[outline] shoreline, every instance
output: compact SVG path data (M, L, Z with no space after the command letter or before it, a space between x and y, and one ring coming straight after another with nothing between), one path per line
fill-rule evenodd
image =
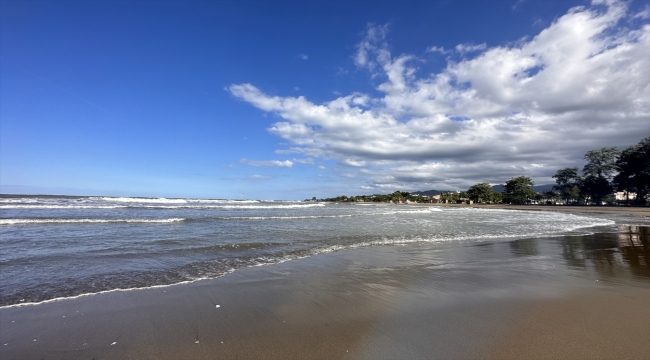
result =
M221 275L182 281L177 283L152 285L143 287L121 288L102 290L97 292L85 293L64 297L58 297L35 302L22 302L6 305L1 305L0 310L13 308L37 306L64 301L118 292L144 291L154 289L159 289L191 284L204 281L210 281L222 278L235 272L257 267L262 266L276 266L288 262L344 251L348 251L358 249L371 249L376 247L389 246L416 245L420 243L426 243L426 241L414 241L412 242L403 242L392 244L371 245L363 244L357 244L348 248L343 248L338 250L319 252L306 256L282 260L276 263L249 266L233 269ZM524 236L520 238L510 239L503 241L506 242L522 240L530 238L545 237L551 238L556 237L560 237L585 236L581 234L569 235L547 234L545 235L533 235L528 237ZM445 204L445 206L452 207L468 207L467 205ZM462 242L463 240L452 239L443 242ZM413 205L438 205L436 204L410 204ZM484 241L492 241L493 238L485 238ZM507 239L507 237L502 238Z
M646 217L650 217L650 207L622 206L596 206L552 205L520 205L498 204L452 204L430 203L411 203L406 206L434 206L441 207L464 208L494 209L505 210L547 211L596 214L594 213L609 214L616 214Z
M238 271L260 266L275 266L284 263L327 254L335 252L354 250L360 248L373 248L377 246L398 246L422 243L419 241L412 242L402 242L394 244L368 245L361 244L333 251L318 252L307 256L302 256L295 258L282 260L276 263L249 266L233 269L223 274L212 277L206 277L182 281L177 283L165 284L157 284L143 287L121 288L110 289L93 292L61 297L52 298L34 302L22 302L0 306L0 310L4 309L44 305L45 304L64 301L116 292L129 292L172 287L182 285L192 284L198 282L215 280L231 274ZM507 205L489 205L439 204L415 203L417 204L396 204L395 206L407 205L416 206L431 206L460 208L467 207L488 209L525 210L534 210L525 205L521 206ZM523 236L519 238L503 240L506 242L515 241L529 238L546 237L560 237L583 236L582 234L568 235L548 234L544 235L539 235ZM650 226L650 224L640 224L634 226ZM617 212L626 215L632 215L621 211ZM566 210L567 213L569 209L555 209L559 211ZM490 237L483 240L486 241L492 241ZM456 241L456 239L449 239L449 241ZM426 241L421 242L426 244Z
M577 237L525 239L494 243L392 246L355 249L325 254L269 266L245 268L223 277L166 287L106 293L44 304L0 309L0 354L2 358L43 358L47 359L82 358L196 359L213 358L347 358L351 359L426 358L457 359L550 358L559 354L572 354L572 358L638 358L647 355L650 348L650 329L648 269L630 262L608 264L604 245L613 246L618 242L616 234L596 234ZM583 261L578 250L565 251L567 247L581 246L597 256ZM459 256L467 260L451 264L447 259ZM550 262L545 258L559 251L563 254ZM621 328L634 330L626 334Z

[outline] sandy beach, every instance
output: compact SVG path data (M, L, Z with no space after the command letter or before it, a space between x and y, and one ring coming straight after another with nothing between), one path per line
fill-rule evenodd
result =
M270 266L247 268L221 278L168 287L108 293L36 305L0 309L0 356L4 359L397 359L641 359L650 357L650 275L647 228L633 228L635 242L641 237L643 246L626 246L629 235L603 234L467 244L451 243L433 250L424 245L372 247L331 253ZM617 248L623 256L612 253Z

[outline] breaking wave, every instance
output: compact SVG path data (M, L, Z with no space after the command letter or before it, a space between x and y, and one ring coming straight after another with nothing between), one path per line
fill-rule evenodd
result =
M15 225L38 224L58 224L81 223L168 223L181 222L187 220L184 218L171 218L169 219L0 219L0 225Z

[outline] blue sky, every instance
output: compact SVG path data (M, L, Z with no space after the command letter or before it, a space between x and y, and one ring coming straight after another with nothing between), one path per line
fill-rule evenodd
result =
M523 1L354 2L242 1L199 2L131 1L4 1L0 2L0 192L223 198L283 199L293 199L412 190L465 188L479 181L501 183L513 176L528 175L543 185L559 167L580 166L585 151L606 146L630 146L650 134L650 50L649 1Z

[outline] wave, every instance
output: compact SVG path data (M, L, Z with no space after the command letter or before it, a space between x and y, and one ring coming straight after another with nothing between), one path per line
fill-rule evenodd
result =
M33 205L29 204L20 204L18 205L0 205L0 209L105 209L128 208L166 209L223 209L227 210L246 209L297 209L315 207L326 206L323 204L300 204L278 205L193 205L189 204L173 206L171 205L110 205L78 205L74 204L64 205L43 205L39 204Z
M133 206L133 207L153 209L214 209L235 210L242 209L246 210L255 209L298 209L314 207L318 207L325 206L324 204L311 204L273 205L191 205L174 206L152 205L145 205Z
M229 258L229 262L215 271L209 268L201 270L202 265L196 264L200 267L189 280L186 275L183 280L165 284L153 284L144 286L108 289L100 291L50 299L45 299L41 301L23 302L0 306L0 309L5 308L35 305L77 298L99 294L166 287L181 284L186 284L198 281L217 278L233 272L239 269L257 266L271 265L304 258L317 255L364 247L402 245L417 243L450 242L469 240L479 243L487 240L498 239L508 240L541 237L554 237L572 235L583 235L590 232L565 233L579 229L599 226L614 225L615 221L593 218L594 220L575 225L566 225L562 228L556 228L554 232L541 232L509 234L458 235L450 236L441 235L381 238L374 240L358 241L320 246L269 255L258 256L250 258ZM270 245L265 243L252 243L250 244L236 244L224 245L221 247L244 248L253 248L262 245ZM29 220L27 219L3 219L7 220ZM73 219L55 219L59 220L75 220ZM98 219L80 219L84 220L100 220ZM49 220L47 219L31 219L35 220ZM175 220L173 219L160 219L164 220Z
M154 203L179 203L177 204L187 203L187 200L183 199L154 198L124 197L91 197L90 200L108 201L117 202L131 202Z
M150 203L173 204L181 204L204 203L228 204L247 203L258 203L261 201L255 200L239 200L217 199L181 199L159 198L149 198L127 197L92 197L88 200L105 201L127 203Z
M451 242L467 240L474 240L478 243L486 240L497 239L509 239L539 237L555 237L569 235L585 235L591 232L579 233L581 234L540 233L518 234L501 234L442 237L430 236L432 237L389 238L345 244L337 244L298 250L290 253L284 253L273 256L262 256L246 259L234 259L229 268L220 270L218 273L204 274L191 279L165 284L157 284L137 287L117 288L69 296L58 297L39 301L27 302L22 302L0 306L0 309L17 307L32 306L108 293L162 288L185 284L222 277L235 271L245 268L278 264L289 261L296 260L318 255L359 248L377 246L385 246L404 245L416 243L445 242ZM597 226L611 225L615 222L602 219L603 221L571 227L572 229L585 228ZM225 245L235 247L250 245L259 245L264 243Z
M185 218L171 218L167 219L0 219L0 225L15 225L38 224L57 224L80 223L169 223L185 221Z
M347 217L360 216L361 215L349 214L343 214L341 215L324 215L302 216L271 216L263 217L265 216L255 217L222 217L216 218L222 220L282 220L305 219L310 219L333 218L342 218Z
M39 205L32 205L23 204L19 205L0 205L0 209L110 209L123 208L127 208L130 206L122 205Z
M340 218L355 217L360 216L391 215L405 213L427 213L439 211L438 209L434 210L420 209L422 210L414 210L396 211L373 213L346 214L332 215L315 215L293 216L253 216L249 217L243 216L219 217L216 219L223 220L283 220L306 219Z

